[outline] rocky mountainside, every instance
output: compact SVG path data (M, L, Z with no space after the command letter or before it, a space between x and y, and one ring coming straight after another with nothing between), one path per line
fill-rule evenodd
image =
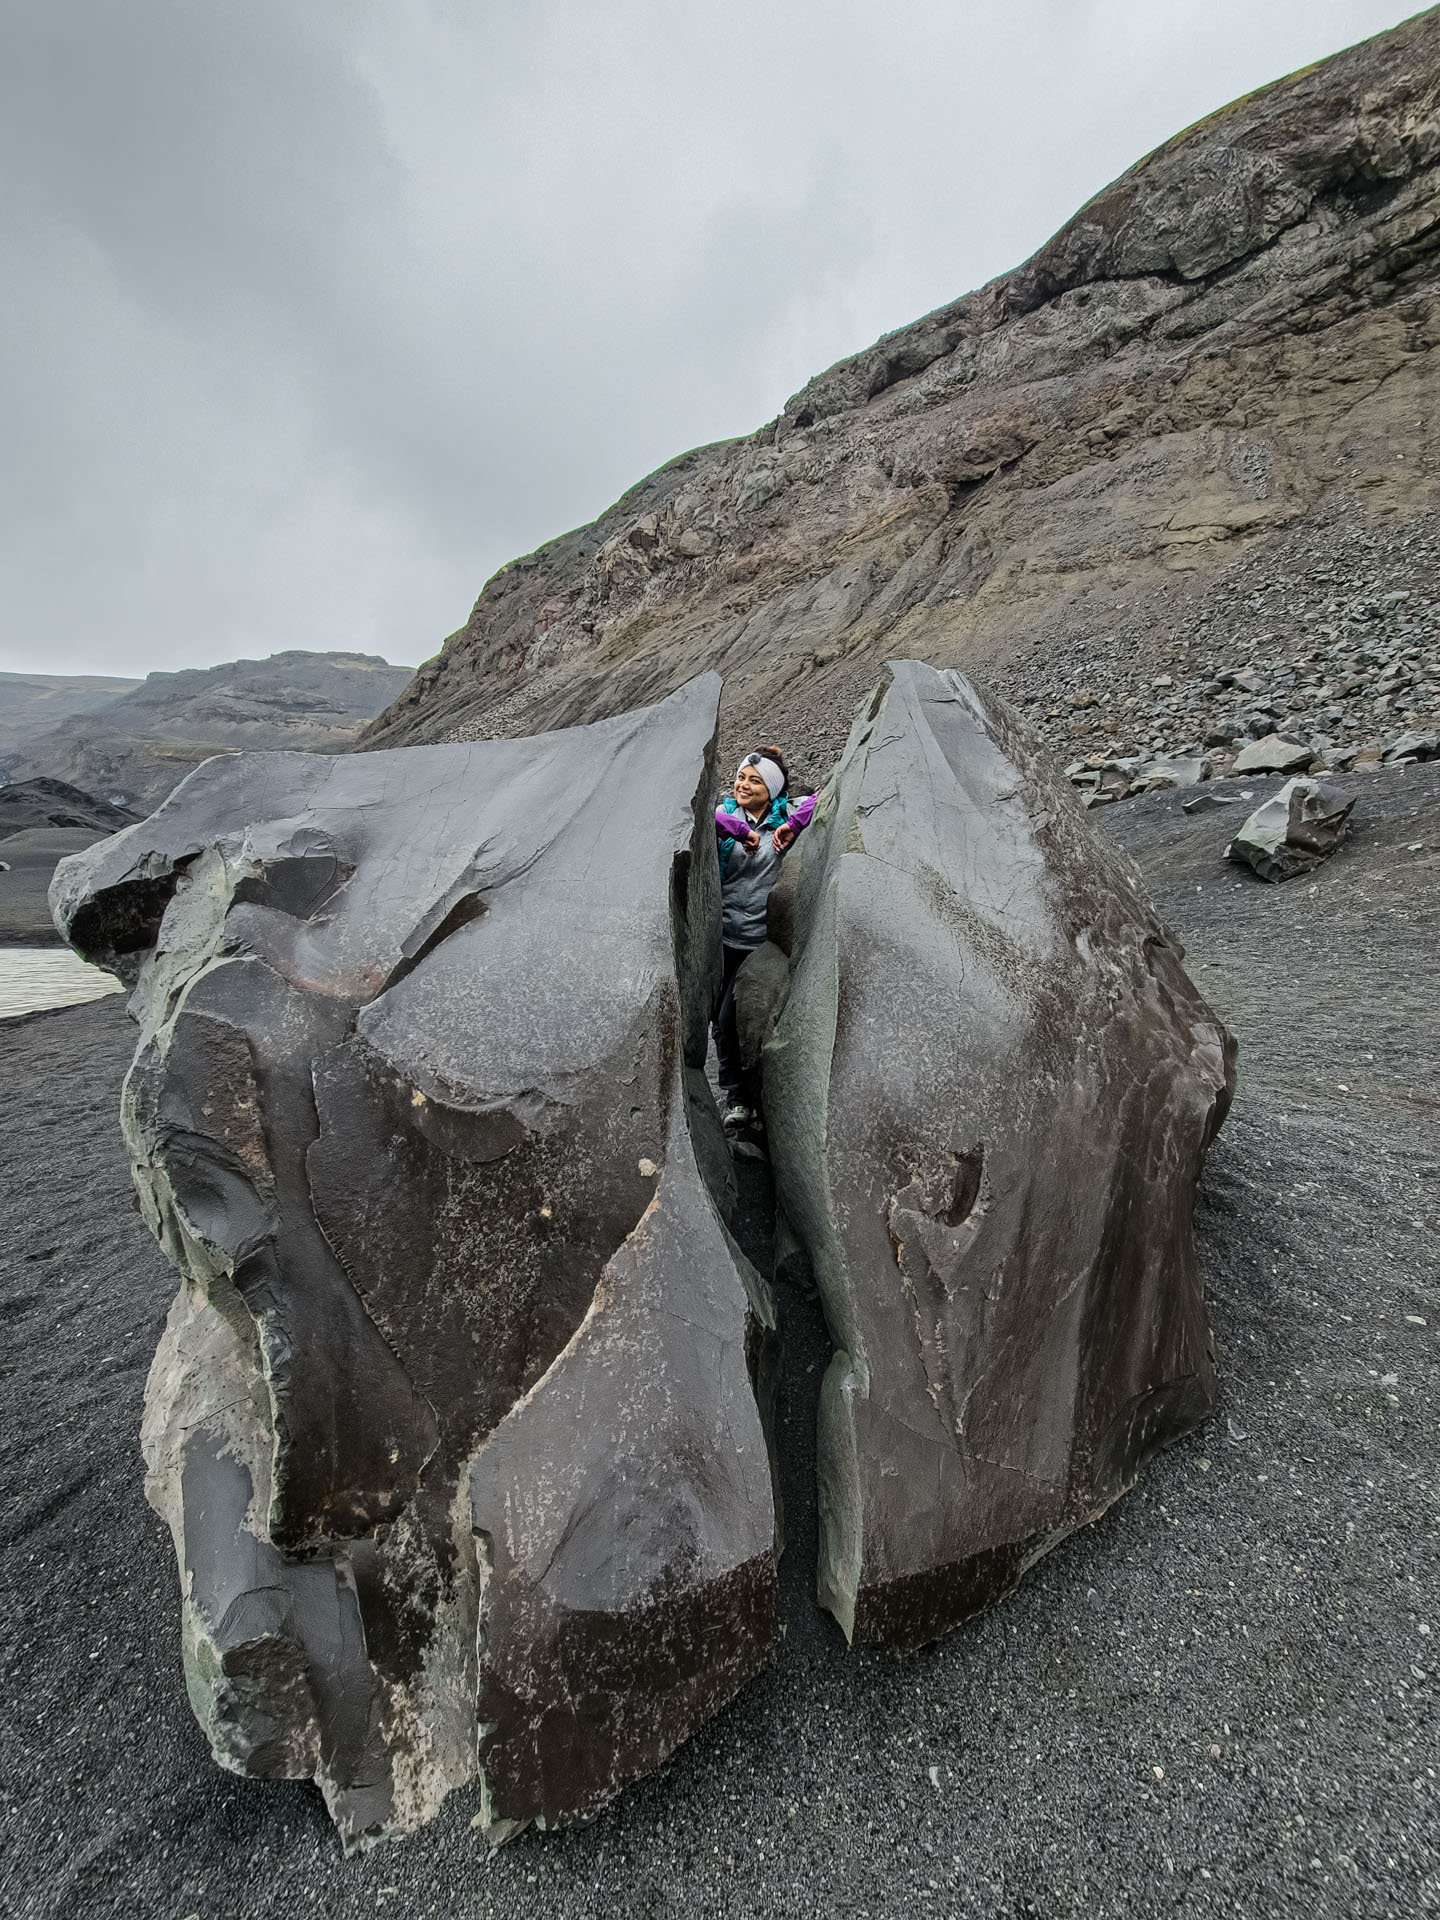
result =
M372 655L286 651L262 660L243 660L211 668L154 673L96 713L74 715L8 757L12 780L48 775L143 812L158 804L192 767L215 753L228 750L288 749L337 752L353 746L363 726L400 694L414 671Z
M1177 750L1232 721L1242 741L1243 686L1201 695L1223 670L1259 677L1257 697L1277 698L1276 675L1314 681L1313 730L1343 745L1349 734L1325 709L1362 710L1335 681L1361 679L1370 708L1353 744L1385 746L1435 717L1434 513L1440 502L1435 404L1440 336L1440 9L1223 109L1153 152L1091 201L1025 265L820 374L757 434L685 454L633 489L597 521L504 568L486 585L467 623L364 736L366 746L481 737L573 723L658 698L707 666L727 677L726 748L756 733L790 743L818 776L842 745L854 700L886 657L912 656L997 679L1028 702L1064 757ZM1333 649L1379 623L1396 642L1399 674Z
M39 732L47 731L73 715L97 712L143 683L136 679L101 676L76 676L0 672L0 768L4 767L12 753Z

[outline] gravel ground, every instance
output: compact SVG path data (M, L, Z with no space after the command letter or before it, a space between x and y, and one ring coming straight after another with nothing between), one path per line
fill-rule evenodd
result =
M1235 1915L1408 1916L1439 1911L1436 1516L1440 999L1435 992L1440 766L1341 778L1360 797L1353 840L1311 880L1270 888L1219 860L1241 808L1184 816L1178 792L1153 793L1096 815L1140 860L1203 985L1242 1038L1241 1095L1212 1157L1197 1216L1225 1388L1219 1416L1151 1469L1141 1489L1052 1556L1008 1603L918 1657L850 1653L814 1603L813 1416L827 1345L813 1305L784 1294L785 1635L775 1667L666 1767L582 1831L524 1835L491 1858L469 1825L475 1794L456 1794L434 1826L406 1843L346 1862L311 1788L241 1781L216 1770L188 1713L179 1667L176 1580L168 1537L144 1504L136 1438L145 1371L172 1285L131 1207L114 1106L133 1035L116 1000L0 1024L8 1113L3 1291L6 1468L0 1505L4 1685L0 1719L0 1910L23 1916L560 1915ZM764 1237L755 1170L747 1167L754 1234Z

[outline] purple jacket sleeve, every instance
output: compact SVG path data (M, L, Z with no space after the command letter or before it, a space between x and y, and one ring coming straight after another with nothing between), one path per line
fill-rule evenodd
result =
M816 803L817 795L811 794L804 797L788 812L787 823L797 834L803 831L810 823Z
M722 807L717 807L715 813L715 824L717 833L741 840L747 838L752 829L752 824L745 816L728 812Z

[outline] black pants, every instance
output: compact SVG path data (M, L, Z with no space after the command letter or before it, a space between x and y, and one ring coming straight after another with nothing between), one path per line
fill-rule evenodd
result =
M735 1003L735 979L741 965L750 955L750 949L726 945L722 947L723 961L722 987L712 1026L718 1060L720 1085L726 1094L753 1108L758 1106L758 1076L745 1070L742 1062Z

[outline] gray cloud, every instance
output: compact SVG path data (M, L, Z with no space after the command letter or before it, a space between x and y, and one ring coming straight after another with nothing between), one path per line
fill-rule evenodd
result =
M306 0L69 0L57 8L9 0L0 9L0 425L0 667L132 673L302 645L361 647L414 661L433 651L497 564L599 511L624 487L685 446L753 429L822 366L1019 261L1089 195L1151 146L1231 97L1401 19L1409 9L1372 0L1060 0L733 0L724 10L663 0Z

